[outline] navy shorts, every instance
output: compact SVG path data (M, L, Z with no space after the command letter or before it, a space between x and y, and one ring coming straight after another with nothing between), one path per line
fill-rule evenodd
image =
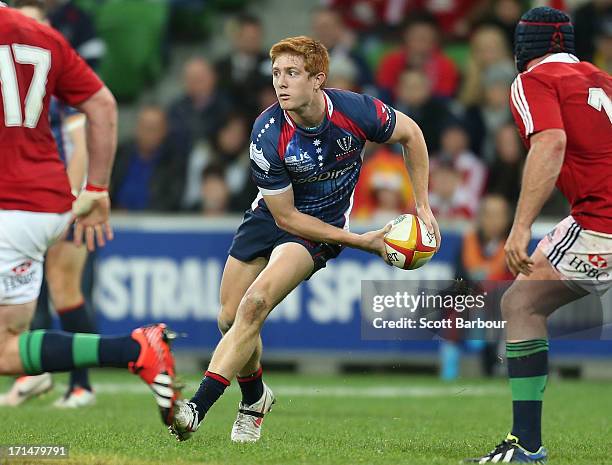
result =
M307 249L313 258L314 266L312 274L325 267L327 261L338 256L342 250L344 246L334 244L318 243L293 235L279 228L271 214L265 213L258 208L254 211L248 209L235 235L229 251L229 255L243 262L248 262L260 257L269 259L274 248L284 243L293 242L301 244Z

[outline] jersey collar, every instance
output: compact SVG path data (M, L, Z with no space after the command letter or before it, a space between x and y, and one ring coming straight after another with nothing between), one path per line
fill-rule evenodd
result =
M323 93L326 104L327 114L327 120L331 120L334 109L332 100L324 90ZM295 122L291 117L287 111L283 110L283 114L287 122L292 128L296 128L298 126Z
M331 120L334 109L333 104L330 97L329 97L325 91L323 91L324 96L326 101L327 112L328 114L328 118Z
M545 63L577 63L580 61L577 57L572 54L568 53L557 53L551 55L535 65L528 69L527 72L529 72L538 66Z

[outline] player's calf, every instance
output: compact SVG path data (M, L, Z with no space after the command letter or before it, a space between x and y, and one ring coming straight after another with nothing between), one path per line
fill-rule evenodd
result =
M542 284L534 282L530 283L523 281L516 281L503 295L501 301L501 312L503 320L507 323L507 332L506 336L508 340L525 340L543 337L547 335L546 323L547 313L540 308L536 307L533 297L528 288Z

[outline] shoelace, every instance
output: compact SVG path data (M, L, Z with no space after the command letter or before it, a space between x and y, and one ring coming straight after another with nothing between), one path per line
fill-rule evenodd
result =
M237 429L242 432L247 431L251 434L251 430L249 429L253 424L253 417L249 415L241 413L239 413L235 422L236 428Z
M504 440L493 449L489 454L489 456L492 456L505 452L511 448L515 445L515 443L507 440Z
M186 406L189 410L190 414L190 420L188 426L188 431L193 432L197 430L198 422L198 414L197 410L193 404L191 403L187 403Z

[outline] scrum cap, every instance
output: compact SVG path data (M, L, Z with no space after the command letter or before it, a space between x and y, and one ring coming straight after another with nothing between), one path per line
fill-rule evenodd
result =
M518 71L523 72L530 60L540 57L549 53L575 53L574 36L574 29L567 14L561 11L548 7L536 7L523 14L515 30L515 48L514 52Z

